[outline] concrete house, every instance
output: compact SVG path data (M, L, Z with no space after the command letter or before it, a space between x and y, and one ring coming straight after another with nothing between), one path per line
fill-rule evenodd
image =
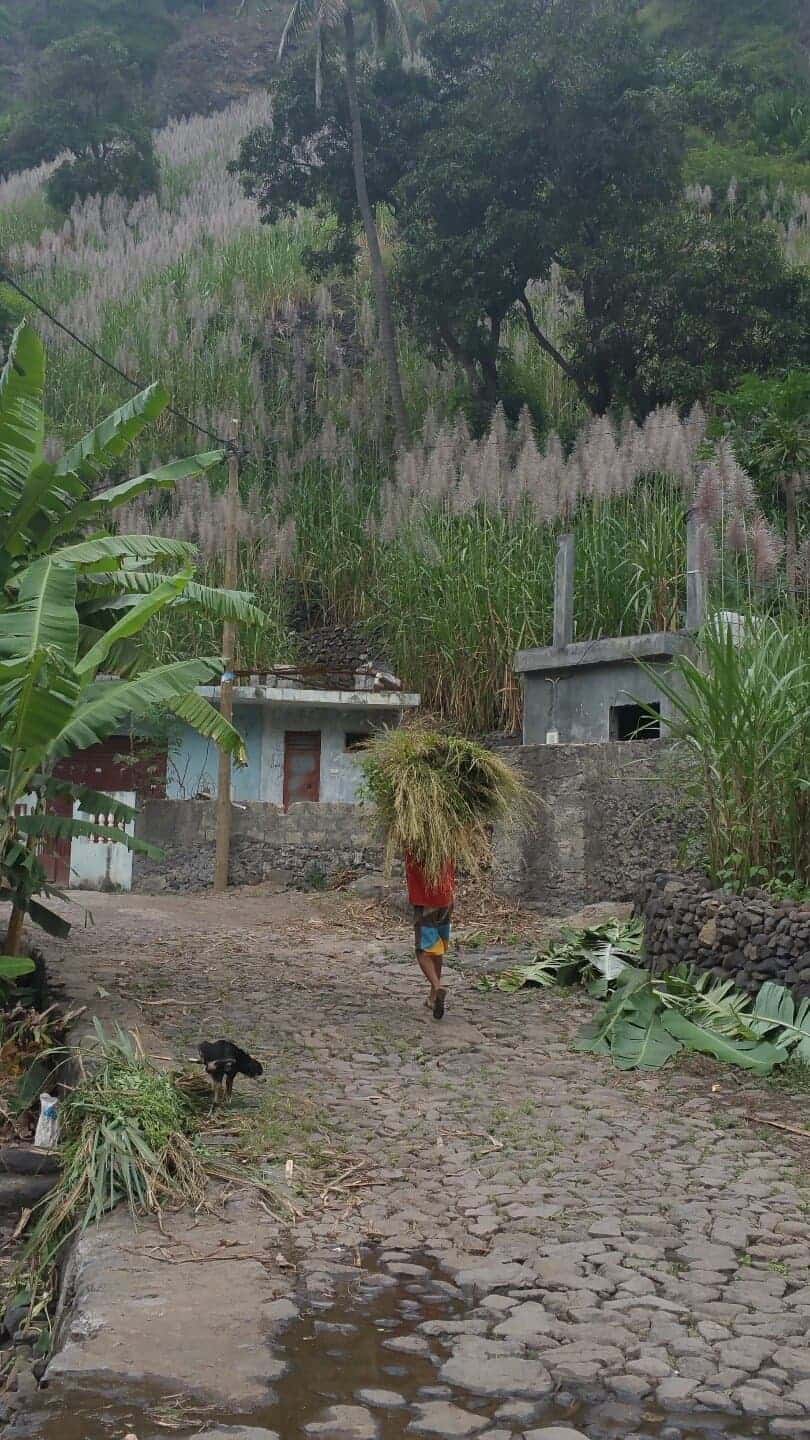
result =
M524 697L523 745L599 744L665 738L672 704L657 682L673 677L675 657L695 654L695 635L703 621L703 586L694 559L695 534L690 527L686 626L684 630L574 642L573 616L574 536L563 537L557 554L553 645L518 652L514 668L522 678Z
M357 754L374 730L394 724L419 705L419 695L405 693L394 675L368 667L351 673L306 667L281 667L263 675L238 673L233 691L234 723L246 741L249 762L232 773L232 799L236 804L263 803L284 809L301 802L341 805L356 805L362 781ZM218 752L216 746L185 726L170 748L166 792L168 800L212 799L217 796ZM199 692L216 706L220 701L219 686L203 687Z
M668 678L674 656L692 651L691 637L678 631L638 636L609 638L518 652L514 666L524 679L524 744L581 744L662 738L672 706L655 681L657 675ZM643 706L650 706L657 718L651 716Z

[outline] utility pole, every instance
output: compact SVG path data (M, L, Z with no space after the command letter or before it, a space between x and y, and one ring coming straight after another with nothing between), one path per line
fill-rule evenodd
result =
M231 839L232 808L231 803L231 756L220 748L218 770L216 847L214 891L220 893L226 891L228 886ZM234 590L237 582L237 525L239 492L238 421L234 419L231 425L232 450L230 454L226 512L225 563L224 588ZM224 672L221 679L220 692L220 714L230 723L233 718L233 671L236 642L236 623L227 619L223 625L222 651Z

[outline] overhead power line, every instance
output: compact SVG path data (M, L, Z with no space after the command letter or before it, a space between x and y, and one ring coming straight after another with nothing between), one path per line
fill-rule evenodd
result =
M0 280L10 286L23 298L45 316L48 320L91 355L94 359L135 389L141 390L147 387L145 382L133 378L103 355L90 344L61 321L39 301L19 284L4 268L0 267ZM170 405L166 407L168 413L194 431L214 441L229 453L237 449L234 441L220 436Z

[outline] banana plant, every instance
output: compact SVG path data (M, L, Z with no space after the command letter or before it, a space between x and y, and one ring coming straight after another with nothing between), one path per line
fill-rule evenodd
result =
M104 488L98 488L107 470L120 464L130 445L162 415L170 395L157 383L145 389L101 422L53 464L44 459L45 419L43 405L46 355L37 332L25 322L16 330L0 380L0 604L13 602L28 565L45 555L75 566L79 574L77 602L81 626L80 646L87 649L145 595L160 587L168 567L193 567L195 548L184 542L155 535L116 535L113 530L117 510L143 493L172 489L179 482L221 465L225 452L218 450L183 458ZM246 592L227 591L199 584L192 576L170 603L194 609L212 619L262 628L267 620ZM136 670L139 654L123 636L110 660L118 673Z
M195 578L193 546L154 535L117 535L111 531L115 509L145 491L170 488L179 480L221 463L222 450L191 457L99 490L103 472L120 461L130 444L165 408L169 396L154 385L113 413L53 465L43 458L45 352L35 331L25 323L16 330L0 380L0 898L13 903L4 950L15 957L25 913L56 935L67 933L66 921L35 898L50 891L37 849L44 839L85 835L149 851L125 829L135 811L85 787L70 786L53 775L55 763L72 752L88 748L138 718L166 709L245 763L242 737L195 690L221 675L221 657L196 658L148 668L141 636L150 620L172 606L191 605L211 617L261 627L266 620L249 595L200 585ZM48 810L49 801L76 799L89 819L63 817ZM34 814L20 814L25 799L36 796Z

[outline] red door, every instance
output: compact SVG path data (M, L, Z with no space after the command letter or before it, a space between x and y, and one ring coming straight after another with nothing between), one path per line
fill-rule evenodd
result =
M38 855L44 869L46 878L51 884L66 888L70 881L71 841L69 837L44 836L38 840L36 846ZM54 815L71 818L73 814L73 804L70 798L60 797L52 798L48 805L48 812ZM14 812L18 814L30 813L28 805L17 805Z
M283 801L285 811L296 802L318 802L320 795L321 736L319 731L286 732L284 750L284 778Z

